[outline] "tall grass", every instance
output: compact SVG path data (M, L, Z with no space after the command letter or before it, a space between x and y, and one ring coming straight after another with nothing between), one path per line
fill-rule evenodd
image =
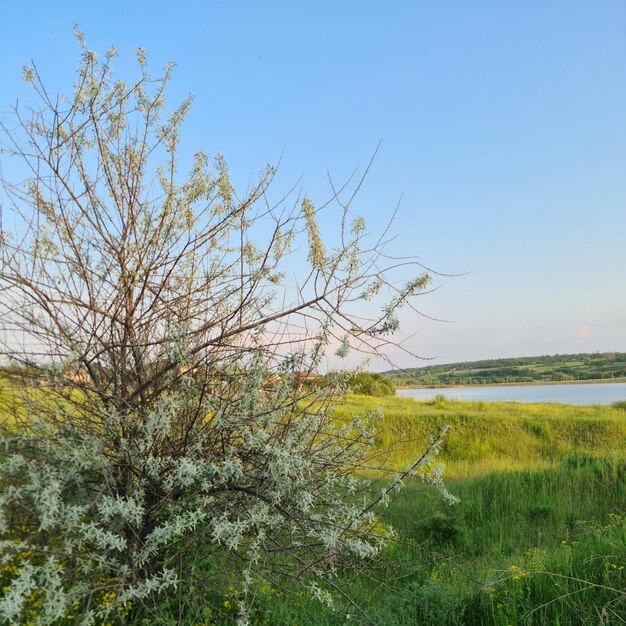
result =
M387 519L415 544L427 547L441 555L429 572L407 585L411 600L387 603L387 610L397 616L382 623L430 624L622 624L626 615L626 461L594 457L583 454L569 454L558 464L544 470L495 473L471 479L461 478L450 481L450 489L462 498L458 507L445 507L417 485L410 486L390 508ZM402 551L407 559L424 558L419 548L409 555L405 546Z
M544 625L625 624L626 620L626 424L623 408L600 405L584 406L503 402L463 402L438 398L426 402L397 398L375 399L350 396L336 407L340 417L381 406L385 414L376 443L382 453L394 449L390 462L400 468L422 448L430 432L445 423L452 427L440 456L446 464L449 490L460 498L460 504L450 507L424 485L410 482L383 517L399 532L399 542L389 550L389 570L377 575L344 582L352 595L380 626L439 625ZM260 597L259 623L282 625L345 624L345 619L300 600L280 603L277 610L275 599ZM352 615L351 622L360 623L358 615Z
M449 489L461 498L459 505L447 505L422 483L410 482L384 514L384 520L398 530L398 541L388 549L385 569L346 578L339 571L337 581L376 625L384 626L501 626L623 624L626 619L626 458L601 457L579 452L566 454L560 461L540 470L514 470L469 477L458 476L448 481ZM265 586L258 595L252 618L253 626L335 626L370 623L353 607L343 604L344 613L332 611L300 594L293 594ZM207 598L207 605L190 607L189 614L198 616L183 623L187 626L225 626L233 623L236 616L231 596ZM164 603L163 623L171 623Z
M461 497L461 504L452 507L441 502L420 484L410 484L384 516L399 532L399 542L389 550L388 570L341 582L374 621L382 626L467 626L623 624L626 617L626 461L600 458L582 454L570 454L549 469L514 471L450 480L450 489ZM270 594L259 598L258 624L311 626L348 624L344 618L303 600L278 601L278 596ZM349 623L366 623L353 613Z
M604 456L626 455L626 422L623 409L605 405L578 406L565 404L502 402L473 402L442 399L419 401L408 398L369 398L361 396L349 396L337 405L336 410L340 417L380 406L384 413L376 443L381 453L387 455L392 450L388 463L389 467L404 467L423 449L429 434L442 425L451 426L439 458L445 463L447 476L472 476L489 471L545 467L573 452Z
M422 484L411 483L390 506L385 518L405 536L411 538L417 545L429 540L433 547L465 558L517 554L535 546L556 547L564 540L570 540L589 522L608 523L611 514L626 513L626 460L598 457L577 453L570 453L557 464L545 469L496 472L473 478L455 478L448 481L448 489L460 498L460 504L452 506L445 503Z
M468 402L440 399L425 402L396 398L377 399L351 396L340 402L336 408L339 417L381 406L385 412L376 444L381 453L392 451L390 462L400 468L422 449L429 433L444 423L452 427L440 456L447 466L447 488L461 499L459 504L449 505L425 485L411 481L383 514L383 521L397 529L398 539L387 551L384 569L346 578L340 571L336 579L373 622L382 626L498 626L626 624L626 421L622 407L543 404ZM344 613L332 611L300 594L288 593L289 581L285 581L286 592L262 585L251 619L254 626L334 626L369 623L355 607L345 604ZM204 604L189 604L182 619L164 598L160 623L187 626L224 626L236 622L235 588L223 597L207 590ZM188 555L208 571L213 565L200 554ZM58 624L68 626L74 623L68 619Z

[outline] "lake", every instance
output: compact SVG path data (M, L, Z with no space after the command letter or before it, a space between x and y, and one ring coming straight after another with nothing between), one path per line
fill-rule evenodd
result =
M595 404L611 404L616 401L626 400L626 383L582 383L580 384L522 385L481 386L428 389L397 389L397 395L422 400L432 399L439 394L451 399L487 401L550 402L584 405Z

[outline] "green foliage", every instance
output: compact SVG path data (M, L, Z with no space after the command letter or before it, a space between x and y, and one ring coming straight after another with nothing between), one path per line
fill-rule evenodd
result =
M381 374L368 372L362 372L351 375L348 379L347 382L348 387L352 393L356 394L379 397L390 396L394 396L396 391L395 386L389 378Z
M552 373L552 380L555 381L560 382L564 382L574 380L574 376L565 373L560 371L559 371Z
M396 385L405 387L420 386L517 383L540 382L565 382L575 380L617 379L626 378L626 353L604 353L524 357L466 362L389 371L383 373L392 379Z
M461 521L454 512L446 511L437 511L425 519L420 529L420 533L436 546L456 545L459 546L462 542L463 536L465 532Z

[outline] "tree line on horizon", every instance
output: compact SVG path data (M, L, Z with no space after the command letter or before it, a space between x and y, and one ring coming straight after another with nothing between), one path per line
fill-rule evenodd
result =
M482 384L538 382L564 382L578 380L603 379L616 379L626 377L626 353L614 352L584 353L568 355L550 355L493 359L437 365L382 372L398 386L431 386L455 384Z

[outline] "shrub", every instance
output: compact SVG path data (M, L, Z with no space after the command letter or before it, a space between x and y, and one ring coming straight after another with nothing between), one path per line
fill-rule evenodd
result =
M351 375L348 379L347 383L350 390L356 394L366 395L379 397L395 395L396 389L392 380L382 374L367 372L362 372Z
M78 33L83 55L72 97L52 100L34 65L23 70L40 101L40 107L17 112L7 143L31 177L16 184L2 181L10 197L0 224L15 224L15 233L0 233L0 316L3 320L2 351L18 366L4 372L12 388L0 428L0 562L8 573L0 606L0 620L51 625L70 613L80 622L158 618L163 595L168 595L178 615L191 604L187 594L216 597L231 584L236 620L247 624L255 586L295 579L310 596L330 604L337 589L336 571L376 558L390 533L379 531L375 511L413 473L439 485L438 475L429 476L429 463L442 441L436 436L427 450L373 500L361 495L362 483L355 477L362 464L375 465L371 449L378 411L369 411L340 420L333 415L332 400L346 385L340 374L320 385L304 386L302 374L316 372L330 341L339 338L344 356L351 342L379 352L398 326L397 311L427 286L430 278L422 273L401 288L380 265L381 249L367 243L363 221L343 204L338 238L329 245L322 238L312 202L304 197L267 204L273 168L266 168L246 194L234 193L224 158L197 151L187 177L178 172L177 149L180 125L191 103L190 98L166 115L164 96L172 66L157 80L148 76L144 51L136 51L140 77L129 84L113 76L114 49L100 61ZM395 295L371 321L350 314L349 308L372 299L387 284ZM308 255L298 293L283 284L284 270L292 271L300 235ZM390 389L385 379L372 377L379 389Z

